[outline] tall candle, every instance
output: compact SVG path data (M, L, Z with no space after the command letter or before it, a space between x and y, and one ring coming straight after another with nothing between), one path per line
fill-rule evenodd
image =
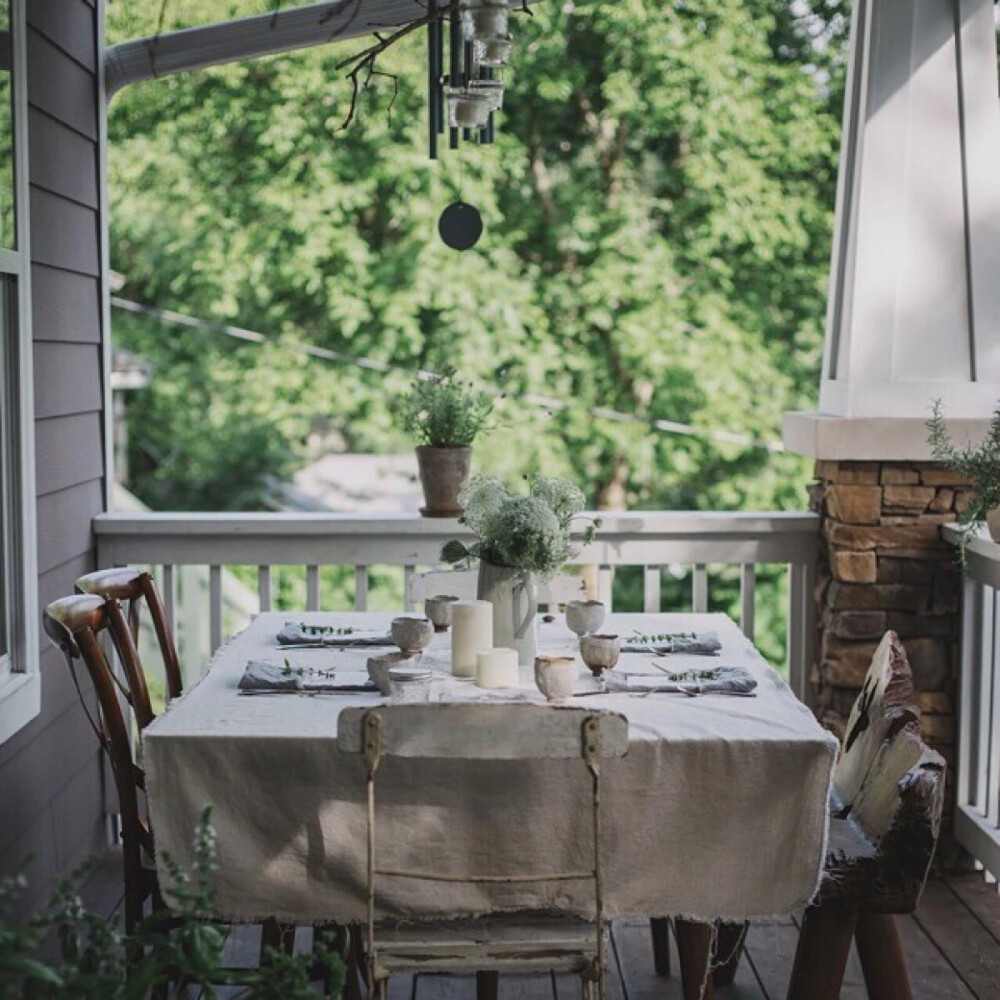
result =
M477 652L477 666L476 685L481 688L517 688L519 683L518 654L516 650L507 648L496 648Z
M452 672L455 676L472 677L476 676L477 663L476 656L479 651L492 649L493 643L493 607L490 601L456 601L452 608Z

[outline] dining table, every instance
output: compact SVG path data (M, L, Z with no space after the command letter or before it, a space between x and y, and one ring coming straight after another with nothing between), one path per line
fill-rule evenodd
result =
M622 653L616 675L695 671L714 665L743 668L757 684L749 696L616 690L603 692L581 663L577 691L567 704L622 713L628 721L628 753L602 764L602 852L606 916L682 917L703 921L778 916L809 903L818 886L826 848L830 786L838 745L729 617L722 614L612 614L601 630L623 637L681 633L714 634L720 643L717 655ZM364 763L338 747L338 717L346 707L386 705L387 699L365 688L367 658L390 648L279 647L276 636L286 623L388 632L392 614L357 612L263 612L215 653L200 679L141 734L148 800L163 885L172 884L164 859L192 869L199 818L208 805L217 839L214 885L218 917L238 923L273 917L289 923L356 922L366 915L366 812ZM590 777L578 760L392 759L380 766L378 852L387 868L516 875L580 869L592 848ZM386 878L379 891L379 914L388 919L447 919L526 910L544 910L588 917L594 907L591 889L571 882L462 884ZM545 703L529 667L521 667L518 688L488 691L450 673L451 632L436 633L420 662L432 670L431 702ZM238 684L251 660L334 677L361 689L315 694L304 692L241 693ZM579 642L560 614L538 624L538 650L578 656Z

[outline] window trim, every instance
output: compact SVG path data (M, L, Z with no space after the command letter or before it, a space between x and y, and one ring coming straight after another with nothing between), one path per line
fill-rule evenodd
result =
M3 565L7 606L8 666L0 676L0 745L39 714L41 706L41 683L39 653L38 590L34 430L33 347L30 284L30 257L26 0L9 0L12 62L15 226L16 250L0 249L0 278L8 276L16 279L16 301L10 303L0 291L0 306L6 314L4 321L13 322L17 330L5 339L0 403L4 411L4 484L0 504L5 543Z

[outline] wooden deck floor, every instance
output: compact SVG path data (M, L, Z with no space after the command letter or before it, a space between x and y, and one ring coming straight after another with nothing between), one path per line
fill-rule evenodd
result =
M1000 1000L1000 896L995 885L988 885L979 874L931 879L916 915L898 919L916 1000ZM792 918L784 922L753 925L748 933L746 957L732 986L715 991L719 1000L783 1000L799 931ZM608 1000L682 1000L678 975L663 979L654 974L648 922L624 919L613 926L608 986ZM394 977L390 984L389 1000L475 1000L475 979L425 974L417 977ZM580 987L574 977L512 976L501 977L500 1000L578 1000ZM84 894L87 906L98 913L114 914L120 901L120 871L117 858L111 853L90 879ZM867 996L856 955L852 954L841 996L842 1000L865 1000ZM229 943L230 959L256 954L255 930L247 928L234 932ZM300 931L296 944L308 945L308 931ZM676 947L672 940L672 968L678 969Z

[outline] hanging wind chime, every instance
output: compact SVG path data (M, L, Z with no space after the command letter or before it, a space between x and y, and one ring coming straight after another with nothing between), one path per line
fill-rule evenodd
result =
M501 72L511 56L508 0L460 0L447 6L440 6L437 0L428 0L428 73L429 155L432 160L438 159L439 141L447 128L449 149L457 149L462 141L492 144L494 137L494 115L502 108L504 89ZM463 251L475 245L483 230L481 215L475 207L460 200L448 205L439 219L439 232L443 241L452 248ZM444 61L446 35L449 60L446 73Z

